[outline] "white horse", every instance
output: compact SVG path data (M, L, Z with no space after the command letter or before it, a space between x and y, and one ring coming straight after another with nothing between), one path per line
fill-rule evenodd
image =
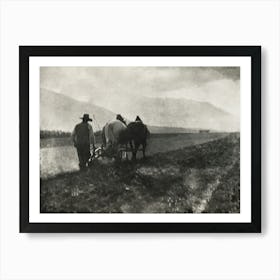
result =
M115 145L119 143L120 134L127 129L126 125L122 122L118 120L113 120L107 123L106 123L102 130L102 141L104 146L106 147Z
M127 131L127 127L122 121L118 120L113 120L107 123L106 123L102 130L102 145L106 154L106 152L110 153L110 151L115 154L118 154L120 146L122 145L126 145L127 143L126 138L125 140L125 135Z

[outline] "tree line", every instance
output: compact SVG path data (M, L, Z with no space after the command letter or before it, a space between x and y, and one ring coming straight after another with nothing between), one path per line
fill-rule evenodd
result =
M67 132L59 130L40 130L40 139L57 138L62 138L71 137L71 132ZM96 137L101 137L101 131L98 131L94 132L94 134Z
M53 138L60 138L69 137L71 136L71 132L67 132L59 130L40 130L40 139Z

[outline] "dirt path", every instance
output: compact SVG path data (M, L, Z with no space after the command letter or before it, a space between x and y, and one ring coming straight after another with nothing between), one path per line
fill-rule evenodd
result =
M184 184L190 188L190 194L189 199L192 206L192 209L193 213L202 213L205 209L207 205L211 198L213 191L216 189L220 182L220 175L216 176L216 178L215 179L210 181L211 182L204 182L205 185L202 185L202 178L200 177L204 175L201 173L208 173L212 171L213 170L203 170L203 172L197 169L196 169L191 168L188 172L187 171L184 180Z

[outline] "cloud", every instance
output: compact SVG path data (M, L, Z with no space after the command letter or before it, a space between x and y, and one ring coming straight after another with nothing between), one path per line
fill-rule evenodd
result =
M236 115L239 115L239 101L240 67L41 67L41 87L63 94L81 101L92 102L103 107L118 108L119 103L126 103L128 99L144 96L149 97L171 97L191 99L210 103Z

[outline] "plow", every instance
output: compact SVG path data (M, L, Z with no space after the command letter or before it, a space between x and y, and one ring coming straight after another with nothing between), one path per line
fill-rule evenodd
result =
M116 148L110 147L105 148L102 146L95 148L91 148L91 152L90 150L91 155L88 162L89 166L93 164L96 160L104 158L108 158L110 159L114 158L117 160L123 160L121 159L129 160L129 154L133 155L132 154L133 150L129 147L127 145L125 146L121 146Z

